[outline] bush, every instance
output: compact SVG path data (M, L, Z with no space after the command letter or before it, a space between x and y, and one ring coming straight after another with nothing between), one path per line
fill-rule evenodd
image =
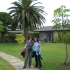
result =
M55 43L59 42L59 38L56 36L55 35L53 42L54 40L54 44Z
M59 42L62 43L63 41L64 33L63 32L59 32Z
M17 42L15 41L16 33L10 33L9 35L11 40L14 42Z
M31 36L39 38L39 33L29 33L28 36Z
M66 43L70 43L70 32L66 32L65 36L64 34L63 42Z
M25 39L24 35L22 34L16 34L16 38L15 39L19 44L23 44Z

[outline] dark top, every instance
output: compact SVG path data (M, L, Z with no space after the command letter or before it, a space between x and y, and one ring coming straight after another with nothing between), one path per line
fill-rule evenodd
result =
M34 43L33 41L31 42L27 41L26 44L26 49L32 49L32 47Z

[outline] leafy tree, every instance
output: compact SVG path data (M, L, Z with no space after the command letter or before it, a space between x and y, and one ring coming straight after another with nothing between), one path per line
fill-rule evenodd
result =
M61 42L65 43L66 51L66 55L64 63L65 65L67 63L68 55L68 45L70 42L70 32L66 32L66 34L64 34L61 32L59 32L59 37L55 36L54 38L54 42L57 43L57 42Z
M4 26L5 26L11 23L11 18L9 14L5 12L0 12L0 21L2 21Z
M4 31L1 32L2 36L3 37L6 32L7 34L6 26L8 26L11 22L12 19L11 18L9 14L5 12L0 12L0 21L2 21L4 26Z
M2 33L1 32L5 30L4 29L3 23L4 22L0 21L0 37L1 39Z
M68 55L68 47L67 49L69 42L70 44L70 32L66 32L66 34L64 36L63 40L66 45L66 57L64 63L65 65L67 63Z
M14 20L14 22L17 22L14 24L19 24L17 23L21 22L22 26L24 29L24 34L26 41L28 37L28 30L29 26L31 29L33 27L37 28L42 26L45 21L45 19L44 15L46 15L46 12L44 12L44 7L42 6L38 6L43 3L36 1L38 0L20 0L16 1L12 3L14 6L9 8L9 10L12 10L9 12Z
M54 10L54 19L52 21L54 24L54 28L58 29L59 28L63 28L64 31L64 28L68 27L69 29L70 27L70 20L69 19L70 15L68 15L68 13L70 10L65 7L67 6L61 5L60 7Z
M62 5L60 7L54 10L54 19L52 21L54 23L54 27L53 27L55 29L63 28L63 33L61 32L61 33L59 33L59 38L58 38L61 42L64 42L66 44L66 58L65 58L65 61L64 64L66 64L67 61L67 57L68 57L67 44L69 40L69 33L67 33L64 31L64 28L70 28L70 20L69 20L69 17L70 15L67 14L70 10L66 8L66 6ZM66 36L68 36L68 38ZM65 39L67 40L65 41ZM66 38L65 38L66 37Z
M20 49L20 44L23 44L25 39L24 35L22 34L16 34L16 36L15 40L18 42L19 46L19 51Z
M24 35L22 34L16 34L16 38L15 39L19 44L23 44L25 39Z

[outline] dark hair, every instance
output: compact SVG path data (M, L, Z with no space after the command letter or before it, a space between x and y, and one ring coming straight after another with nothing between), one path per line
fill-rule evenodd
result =
M37 42L39 42L39 39L37 37L33 37L37 39ZM34 42L35 42L35 41L34 40Z
M32 35L31 37L30 35L28 38L28 41L30 37L31 38L33 39Z

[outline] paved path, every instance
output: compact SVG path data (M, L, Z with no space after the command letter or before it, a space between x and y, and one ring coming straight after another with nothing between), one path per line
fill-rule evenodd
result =
M0 57L1 57L11 64L16 70L40 70L38 69L37 69L32 66L31 67L31 68L26 67L28 68L24 69L22 69L23 67L24 62L18 58L11 55L7 54L3 52L0 52Z

